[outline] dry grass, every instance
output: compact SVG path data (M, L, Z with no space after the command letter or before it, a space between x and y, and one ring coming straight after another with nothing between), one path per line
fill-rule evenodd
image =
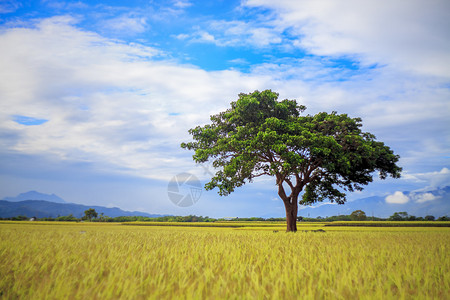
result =
M122 226L117 224L90 224L38 225L23 222L19 224L0 223L0 298L7 299L216 299L439 299L450 299L450 228L373 228L369 229L332 227L332 231L322 232L275 233L271 230L220 228Z

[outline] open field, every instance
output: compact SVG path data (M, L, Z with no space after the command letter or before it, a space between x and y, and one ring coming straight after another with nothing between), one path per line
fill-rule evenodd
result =
M450 227L450 221L335 221L333 222L298 222L297 225L299 231L313 227L317 228L319 227L323 229L330 226L339 227L349 226L368 227ZM256 227L270 229L286 229L286 221L227 221L205 222L147 222L125 222L121 225L142 226L170 226L205 227L218 227L241 228L251 228ZM51 224L53 223L49 222L47 223Z
M301 223L298 233L284 233L284 223L262 226L224 227L142 226L101 223L0 222L0 298L5 299L119 299L326 299L450 299L450 227L366 227L326 226L322 223ZM322 228L327 232L312 232Z

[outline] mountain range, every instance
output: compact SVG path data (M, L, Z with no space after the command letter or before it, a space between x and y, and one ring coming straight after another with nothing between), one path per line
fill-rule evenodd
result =
M420 192L396 192L391 198L380 196L369 197L347 202L343 205L327 202L319 203L312 206L300 206L298 216L309 217L315 218L319 216L323 217L341 215L348 215L357 210L363 210L369 218L372 216L386 218L392 215L396 212L406 212L417 217L424 217L431 214L437 218L443 216L450 216L450 185L442 188L437 188L433 190ZM111 208L100 206L89 206L78 204L68 203L61 198L54 194L44 194L34 191L30 191L19 195L15 197L7 197L0 201L0 218L8 218L22 215L22 216L42 218L72 215L78 218L84 216L84 211L90 208L95 209L97 213L110 217L129 216L159 217L168 215L152 214L136 211L125 211L116 207ZM274 216L268 214L262 217L269 218Z
M54 194L48 195L50 194L46 194L40 193L36 191L30 191L28 192L19 194L18 196L14 197L7 197L2 200L5 200L11 202L16 202L28 200L42 200L57 203L67 203L66 201Z
M93 208L99 214L103 213L106 216L112 217L127 216L160 217L166 215L152 214L136 211L125 211L115 207L111 208L100 206L89 206L78 204L68 203L61 198L53 194L50 195L41 193L34 191L20 194L16 197L7 197L3 200L0 200L0 218L8 218L15 217L20 215L29 217L46 218L48 217L55 218L59 216L67 216L71 214L75 217L79 218L84 216L84 211Z
M406 212L417 217L424 217L431 214L437 218L443 216L450 216L450 185L443 188L437 188L431 191L415 192L404 191L393 194L398 198L392 198L381 196L375 196L356 200L340 205L334 203L326 202L321 203L311 206L299 206L299 216L308 217L323 217L341 215L348 215L357 210L361 210L365 212L368 217L372 216L386 218L392 215L396 212Z

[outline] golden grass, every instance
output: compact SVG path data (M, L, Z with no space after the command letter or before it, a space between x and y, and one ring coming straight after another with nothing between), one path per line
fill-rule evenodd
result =
M450 299L450 228L385 228L335 227L306 227L298 228L325 228L326 232L275 233L267 227L235 228L218 227L214 228L193 227L127 226L116 224L69 223L44 225L24 223L0 223L0 298L7 299L240 299Z

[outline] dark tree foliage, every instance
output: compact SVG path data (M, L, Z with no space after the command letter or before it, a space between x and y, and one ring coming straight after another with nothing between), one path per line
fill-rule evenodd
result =
M432 215L428 215L424 217L424 220L429 221L434 221L435 219L436 218Z
M97 218L98 217L98 213L94 210L96 209L91 208L89 209L84 212L85 214L85 216L84 217L90 221L94 218Z
M350 216L352 221L363 221L367 219L367 217L364 211L360 210L355 210L357 211L353 211Z
M375 139L373 134L361 131L361 118L350 118L347 114L327 113L323 112L315 115L301 115L307 107L298 104L295 100L287 100L278 101L278 94L269 90L258 91L248 94L241 93L238 100L231 103L231 108L211 117L211 123L188 130L193 138L193 142L181 143L183 148L196 151L193 156L194 162L201 163L211 160L217 172L205 186L207 190L218 188L220 195L227 195L239 187L257 177L267 175L275 177L275 182L278 187L278 194L285 204L287 220L287 231L296 231L298 204L307 205L326 199L342 205L346 200L346 191L360 190L373 180L372 173L377 171L382 180L389 176L396 178L400 177L401 168L396 165L399 158L391 149ZM304 191L302 198L298 199L301 191Z
M404 221L408 220L409 216L407 212L395 212L391 217L390 215L389 220L392 221Z
M78 219L71 214L67 216L60 216L55 219L57 221L78 221Z

